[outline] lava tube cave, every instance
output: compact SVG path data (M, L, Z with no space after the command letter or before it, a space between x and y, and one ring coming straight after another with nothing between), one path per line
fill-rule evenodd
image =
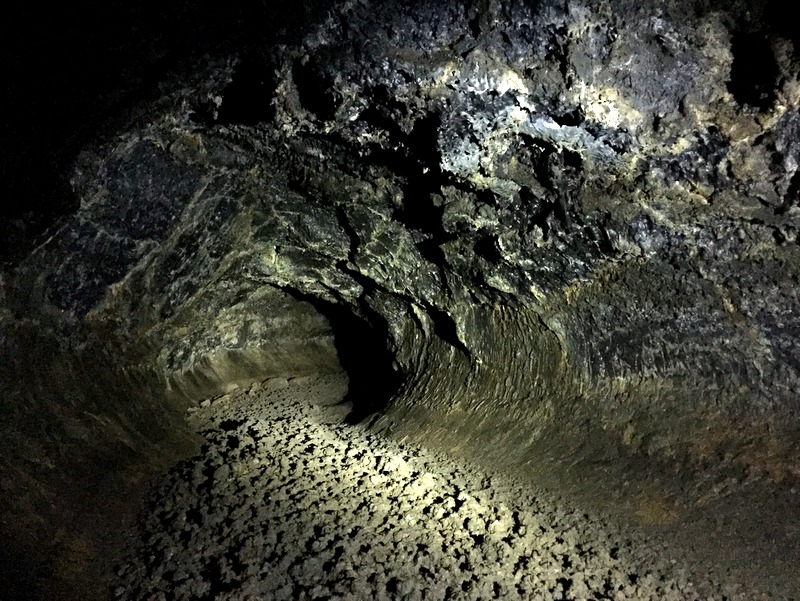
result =
M16 7L9 18L1 174L5 193L0 225L0 598L55 600L441 600L800 599L800 41L797 28L776 0L437 0L253 1L230 6L202 3L88 3L44 10Z

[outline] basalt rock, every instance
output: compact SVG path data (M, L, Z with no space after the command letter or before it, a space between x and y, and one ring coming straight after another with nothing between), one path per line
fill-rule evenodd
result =
M744 3L487 1L462 2L339 2L295 43L251 45L233 55L208 57L189 74L175 75L138 125L81 153L71 180L81 207L3 280L3 355L19 354L28 328L41 328L60 341L52 362L103 355L119 370L143 369L164 393L163 405L181 408L250 379L349 370L354 422L369 416L376 428L506 468L601 464L610 483L629 467L646 465L656 492L691 507L711 503L741 486L792 487L800 475L798 404L800 357L798 338L800 95L798 41L771 7ZM150 398L127 410L145 421L163 399ZM108 409L108 423L120 423L119 413ZM31 432L20 440L59 435ZM615 492L595 492L615 504Z

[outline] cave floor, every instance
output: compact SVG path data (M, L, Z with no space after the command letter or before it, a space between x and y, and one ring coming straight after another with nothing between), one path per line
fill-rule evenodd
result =
M201 454L181 462L154 483L140 521L129 534L128 550L117 566L113 593L117 599L581 599L754 599L758 593L702 573L667 549L666 543L631 528L617 526L601 516L570 506L547 492L407 444L389 440L363 427L343 423L350 406L341 402L348 384L344 375L270 380L229 394L190 410L189 421L206 439Z

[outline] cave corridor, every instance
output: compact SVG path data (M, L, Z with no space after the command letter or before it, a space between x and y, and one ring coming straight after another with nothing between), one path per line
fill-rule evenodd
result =
M777 0L367 0L134 3L84 1L55 8L16 6L5 16L0 241L0 598L62 600L427 599L799 599L800 579L800 32Z

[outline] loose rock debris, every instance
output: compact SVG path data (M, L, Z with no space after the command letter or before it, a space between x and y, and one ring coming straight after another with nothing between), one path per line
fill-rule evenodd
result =
M117 599L284 600L365 599L435 600L522 599L530 600L581 599L739 599L711 583L692 584L688 570L663 556L657 544L626 533L599 518L548 500L546 494L407 444L395 442L343 421L350 407L339 403L348 385L343 375L324 377L270 380L247 391L238 391L192 411L190 418L207 440L200 454L179 464L154 485L127 558L119 564L114 592Z

